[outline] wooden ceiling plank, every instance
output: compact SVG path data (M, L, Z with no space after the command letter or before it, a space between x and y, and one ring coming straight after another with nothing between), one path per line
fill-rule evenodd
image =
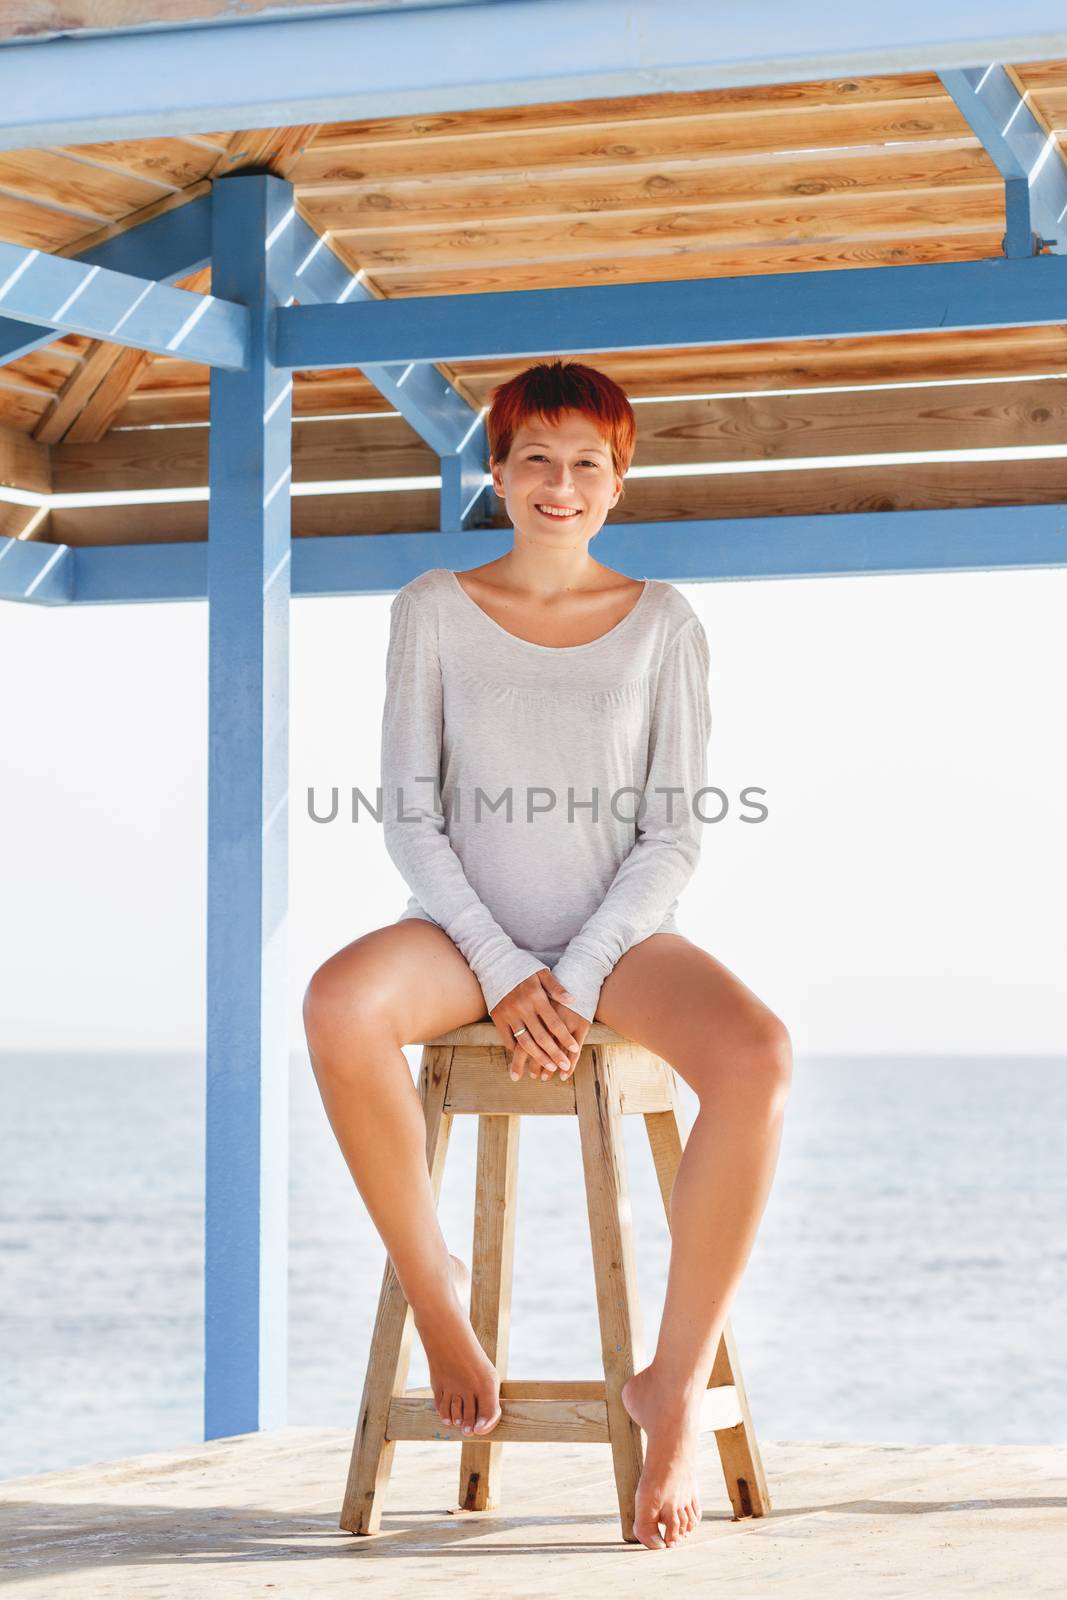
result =
M50 402L48 398L42 395L34 395L25 390L16 391L0 388L0 424L30 435Z
M750 155L769 161L799 152L839 147L874 153L889 142L912 148L953 139L961 149L979 143L948 93L941 90L921 104L850 106L825 114L787 112L764 118L663 117L636 122L619 121L594 127L584 124L556 129L539 124L535 115L513 136L475 135L442 139L404 139L340 146L326 143L323 130L290 172L294 183L310 191L316 182L348 176L363 183L499 172L533 172L542 169L616 167L623 163Z
M187 189L204 178L213 166L219 152L199 136L126 139L70 145L58 145L50 148L99 167L167 186L176 191Z
M696 464L804 460L820 457L1067 444L1067 378L1041 382L803 394L796 396L741 396L636 404L639 434L634 467L683 467ZM208 429L114 431L89 450L68 439L52 447L52 482L57 493L203 488L208 481ZM402 417L386 416L293 423L293 483L437 474L438 458Z
M702 349L599 353L589 359L623 386L630 398L797 388L817 393L820 385L876 385L968 377L1023 378L1027 376L1067 372L1067 326L1039 325L1022 328L955 330L922 334L779 341L706 347ZM475 405L488 404L492 388L512 374L514 362L466 362L458 369Z
M254 130L239 130L227 136L225 147L209 169L209 174L213 179L246 169L267 170L288 180L319 131L318 123L282 128L278 127Z
M0 192L0 241L59 254L68 252L92 225L92 220L15 196Z
M1004 220L995 227L949 236L891 240L793 242L779 245L712 251L689 248L659 255L556 262L549 273L542 267L514 262L488 267L473 266L414 270L404 267L377 266L374 271L374 281L394 299L410 296L486 293L606 283L654 283L701 277L748 277L813 270L847 270L854 267L972 261L998 255Z
M602 352L584 358L620 383L631 399L713 392L796 389L817 393L822 386L871 385L968 378L1020 379L1067 372L1067 324L1015 328L963 330L879 337L772 341L681 350ZM210 414L207 369L157 355L115 424L122 428L168 423L207 422ZM293 405L295 417L320 413L391 412L392 408L358 370L325 368L320 372L295 374ZM492 388L517 370L514 360L478 361L448 367L448 376L476 411L489 404Z
M119 219L160 198L160 191L172 192L172 186L87 163L61 150L0 150L0 188L10 194L71 213L95 225Z
M925 463L891 466L816 469L631 480L605 526L637 522L830 514L849 512L1058 503L1067 496L1067 464L1063 460ZM429 531L437 527L438 497L435 490L293 498L292 529L294 537ZM207 539L207 505L203 501L176 504L53 509L49 538L79 546ZM508 527L506 514L497 513L492 526Z
M506 219L495 223L408 230L400 227L353 233L326 220L333 237L368 274L382 267L416 270L497 267L554 271L558 263L580 261L589 267L605 256L616 263L662 253L673 242L681 249L734 250L798 243L860 244L868 240L899 241L1003 230L1003 192L999 184L928 193L839 196L805 206L739 202L632 213L616 211L540 219Z
M944 92L935 71L809 80L763 85L726 86L713 89L612 97L429 113L417 116L340 120L324 125L315 145L325 148L403 139L418 140L483 134L497 137L527 128L535 117L543 128L615 123L625 121L740 115L745 113L762 118L786 111L830 109L847 106L935 99Z
M153 429L113 431L90 447L69 441L52 446L52 482L55 492L111 492L116 490L205 488L208 482L208 428L165 431ZM434 475L438 470L438 457L401 416L387 415L365 419L341 419L325 422L295 422L293 429L293 482Z
M890 194L934 195L946 191L999 187L999 174L984 148L974 146L917 152L838 153L762 163L715 163L691 159L677 162L631 163L593 173L567 169L531 174L499 173L450 181L417 179L383 183L349 183L299 190L300 207L314 227L344 230L350 237L362 229L462 226L515 218L553 217L610 211L638 212L677 206L785 203L812 205L842 197Z
M51 488L51 469L48 449L21 431L5 425L0 425L0 485L41 493L48 493Z
M295 373L292 401L294 418L351 413L392 414L395 408L360 374L326 371L321 374L322 382L309 382L306 374ZM122 412L114 419L113 426L119 429L164 423L199 422L206 424L209 418L209 390L206 376L199 384L164 387L152 385L152 374L158 361L157 357L149 367L145 380L129 398Z

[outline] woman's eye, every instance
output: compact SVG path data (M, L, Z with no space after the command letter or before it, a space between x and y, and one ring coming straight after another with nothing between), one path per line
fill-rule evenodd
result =
M589 465L597 468L600 464L587 458L582 460L577 464L582 465ZM547 459L541 454L532 454L527 460L542 459Z

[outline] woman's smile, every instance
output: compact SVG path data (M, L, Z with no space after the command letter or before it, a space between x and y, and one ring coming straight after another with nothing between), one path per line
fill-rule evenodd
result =
M558 519L565 520L581 513L579 508L559 507L549 501L544 503L535 503L535 509L544 515Z

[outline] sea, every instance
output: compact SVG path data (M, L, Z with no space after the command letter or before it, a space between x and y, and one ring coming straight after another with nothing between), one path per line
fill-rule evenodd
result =
M757 1434L772 1440L1011 1444L1067 1444L1067 1057L811 1055L797 1059L775 1180L730 1316ZM0 1067L0 1479L194 1444L203 1438L204 1057L194 1053L7 1052ZM386 1253L334 1140L305 1052L293 1054L291 1065L289 1335L289 1423L355 1427ZM601 1378L599 1331L577 1127L571 1118L527 1118L521 1126L509 1374L525 1378ZM664 1297L670 1241L642 1117L626 1117L624 1131L645 1355L651 1358ZM470 1263L477 1119L455 1117L438 1209L449 1248ZM429 1381L424 1354L415 1336L408 1387ZM697 1096L680 1085L681 1116L692 1125ZM421 1047L406 1052L414 1077Z

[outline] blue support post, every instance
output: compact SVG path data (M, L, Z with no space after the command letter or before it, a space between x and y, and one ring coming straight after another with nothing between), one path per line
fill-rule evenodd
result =
M209 612L209 712L204 1435L207 1439L285 1425L287 1418L288 1092L287 960L288 712L290 562L291 374L272 365L268 340L271 315L292 291L292 186L274 175L243 175L216 181L213 202L213 293L249 308L250 364L242 372L212 368L210 383L208 594Z

